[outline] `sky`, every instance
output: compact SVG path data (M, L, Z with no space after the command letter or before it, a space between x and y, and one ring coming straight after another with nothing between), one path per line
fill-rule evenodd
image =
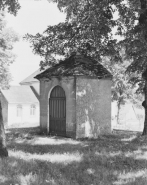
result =
M7 27L12 27L15 32L20 36L20 38L19 42L15 43L14 46L13 53L17 56L15 61L10 67L10 71L12 76L12 80L14 80L9 84L12 85L19 85L19 83L38 69L39 69L39 64L41 59L39 55L34 55L30 46L29 42L25 41L24 41L22 37L27 33L33 34L34 35L37 33L41 33L46 29L48 25L54 25L64 21L65 19L65 14L61 13L58 9L56 4L50 3L46 0L19 0L21 7L16 17L10 14L7 14L6 17L7 23Z

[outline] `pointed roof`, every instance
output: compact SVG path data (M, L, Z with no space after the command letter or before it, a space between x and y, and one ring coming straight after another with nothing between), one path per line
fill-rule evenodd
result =
M38 103L38 100L29 86L11 86L10 88L5 90L1 90L1 91L3 95L9 103Z
M21 85L28 83L34 82L38 82L38 80L34 78L34 77L42 72L39 68L38 70L33 73L26 78L20 82L20 86Z
M90 76L98 78L112 78L112 74L101 64L97 61L88 56L85 56L78 53L74 53L68 58L60 62L52 67L47 69L43 72L34 77L38 79L44 78L49 78L53 76L59 77L64 76L77 76L79 75Z

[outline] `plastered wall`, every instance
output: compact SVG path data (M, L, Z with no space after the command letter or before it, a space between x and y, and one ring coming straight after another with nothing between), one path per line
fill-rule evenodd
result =
M97 138L100 134L106 134L111 132L111 80L107 79L100 79L102 80L96 79L80 77L77 77L76 82L76 118L77 122L76 131L76 138L89 137Z
M22 108L22 112L21 116L18 116L17 113L17 105L19 104L12 103L10 104L8 104L8 126L9 126L13 125L17 123L17 124L30 123L31 126L31 123L38 123L39 125L39 111L40 113L39 107L39 103L35 103L32 105L36 105L36 108L35 115L31 115L30 112L30 108L32 104L21 104Z

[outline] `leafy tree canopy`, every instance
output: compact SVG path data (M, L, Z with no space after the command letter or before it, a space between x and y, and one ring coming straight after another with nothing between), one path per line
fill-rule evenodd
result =
M20 5L18 1L19 0L0 0L0 10L3 11L7 9L8 12L12 14L16 15L19 9L20 9Z
M123 0L118 1L114 0L99 0L101 1L93 0L77 0L73 1L67 0L51 0L57 3L60 10L66 13L66 21L57 25L48 27L43 34L39 34L39 33L34 36L28 34L26 37L32 44L34 52L37 54L41 55L44 59L41 64L41 66L47 65L55 62L54 57L56 55L69 56L72 52L77 50L89 55L100 61L104 56L111 56L111 60L115 62L121 61L121 57L119 52L121 47L125 47L129 57L131 58L135 57L129 49L133 42L137 42L136 41L135 29L141 29L137 27L139 17L140 5L140 1L138 0L125 1ZM114 38L113 30L116 29L116 34L121 38L121 42ZM133 48L130 49L133 50Z
M11 51L13 48L13 44L19 39L17 34L11 29L10 28L6 28L5 15L3 12L0 12L0 86L1 88L8 87L9 83L11 79L11 76L9 72L9 65L14 62L15 58L15 56Z
M38 54L43 57L44 61L41 61L41 68L56 63L56 55L67 57L74 51L79 51L84 54L89 55L97 60L102 62L112 73L114 77L113 80L113 98L121 102L128 98L135 100L131 86L127 82L131 80L132 84L138 83L141 93L144 85L140 74L145 70L147 63L147 47L146 43L147 33L146 34L147 26L147 0L119 0L121 1L113 0L73 0L75 1L67 0L50 0L48 1L57 3L59 9L66 14L66 21L57 25L48 27L43 34L36 34L35 36L28 34L24 37L32 43L34 53ZM132 76L125 75L126 68L129 73L133 72ZM121 53L122 47L125 52L125 56L122 57ZM105 57L109 57L109 62L103 62ZM127 64L126 63L122 62L127 60Z
M123 47L125 49L126 59L130 61L130 64L127 70L129 73L133 72L135 74L131 81L133 84L138 83L139 85L139 89L143 89L143 82L140 75L146 68L147 64L147 41L147 20L146 22L147 14L147 0L119 0L121 1L113 0L73 0L75 1L67 0L49 0L49 1L57 3L58 7L62 12L66 13L66 21L54 26L50 26L45 30L43 34L38 33L35 36L28 34L24 37L32 43L34 53L38 54L43 57L43 61L41 61L41 68L50 65L54 65L57 61L55 56L58 55L62 56L67 57L74 51L79 51L82 53L89 55L99 61L102 61L103 57L108 57L114 63L122 63L122 57L120 52Z

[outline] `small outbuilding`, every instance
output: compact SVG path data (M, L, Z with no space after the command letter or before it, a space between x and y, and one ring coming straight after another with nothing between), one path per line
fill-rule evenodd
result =
M98 62L94 60L90 57L79 54L74 53L68 58L49 68L35 77L40 81L40 127L42 132L53 135L76 138L85 138L83 137L97 138L101 134L106 134L111 132L111 90L112 76L110 72L102 65Z

